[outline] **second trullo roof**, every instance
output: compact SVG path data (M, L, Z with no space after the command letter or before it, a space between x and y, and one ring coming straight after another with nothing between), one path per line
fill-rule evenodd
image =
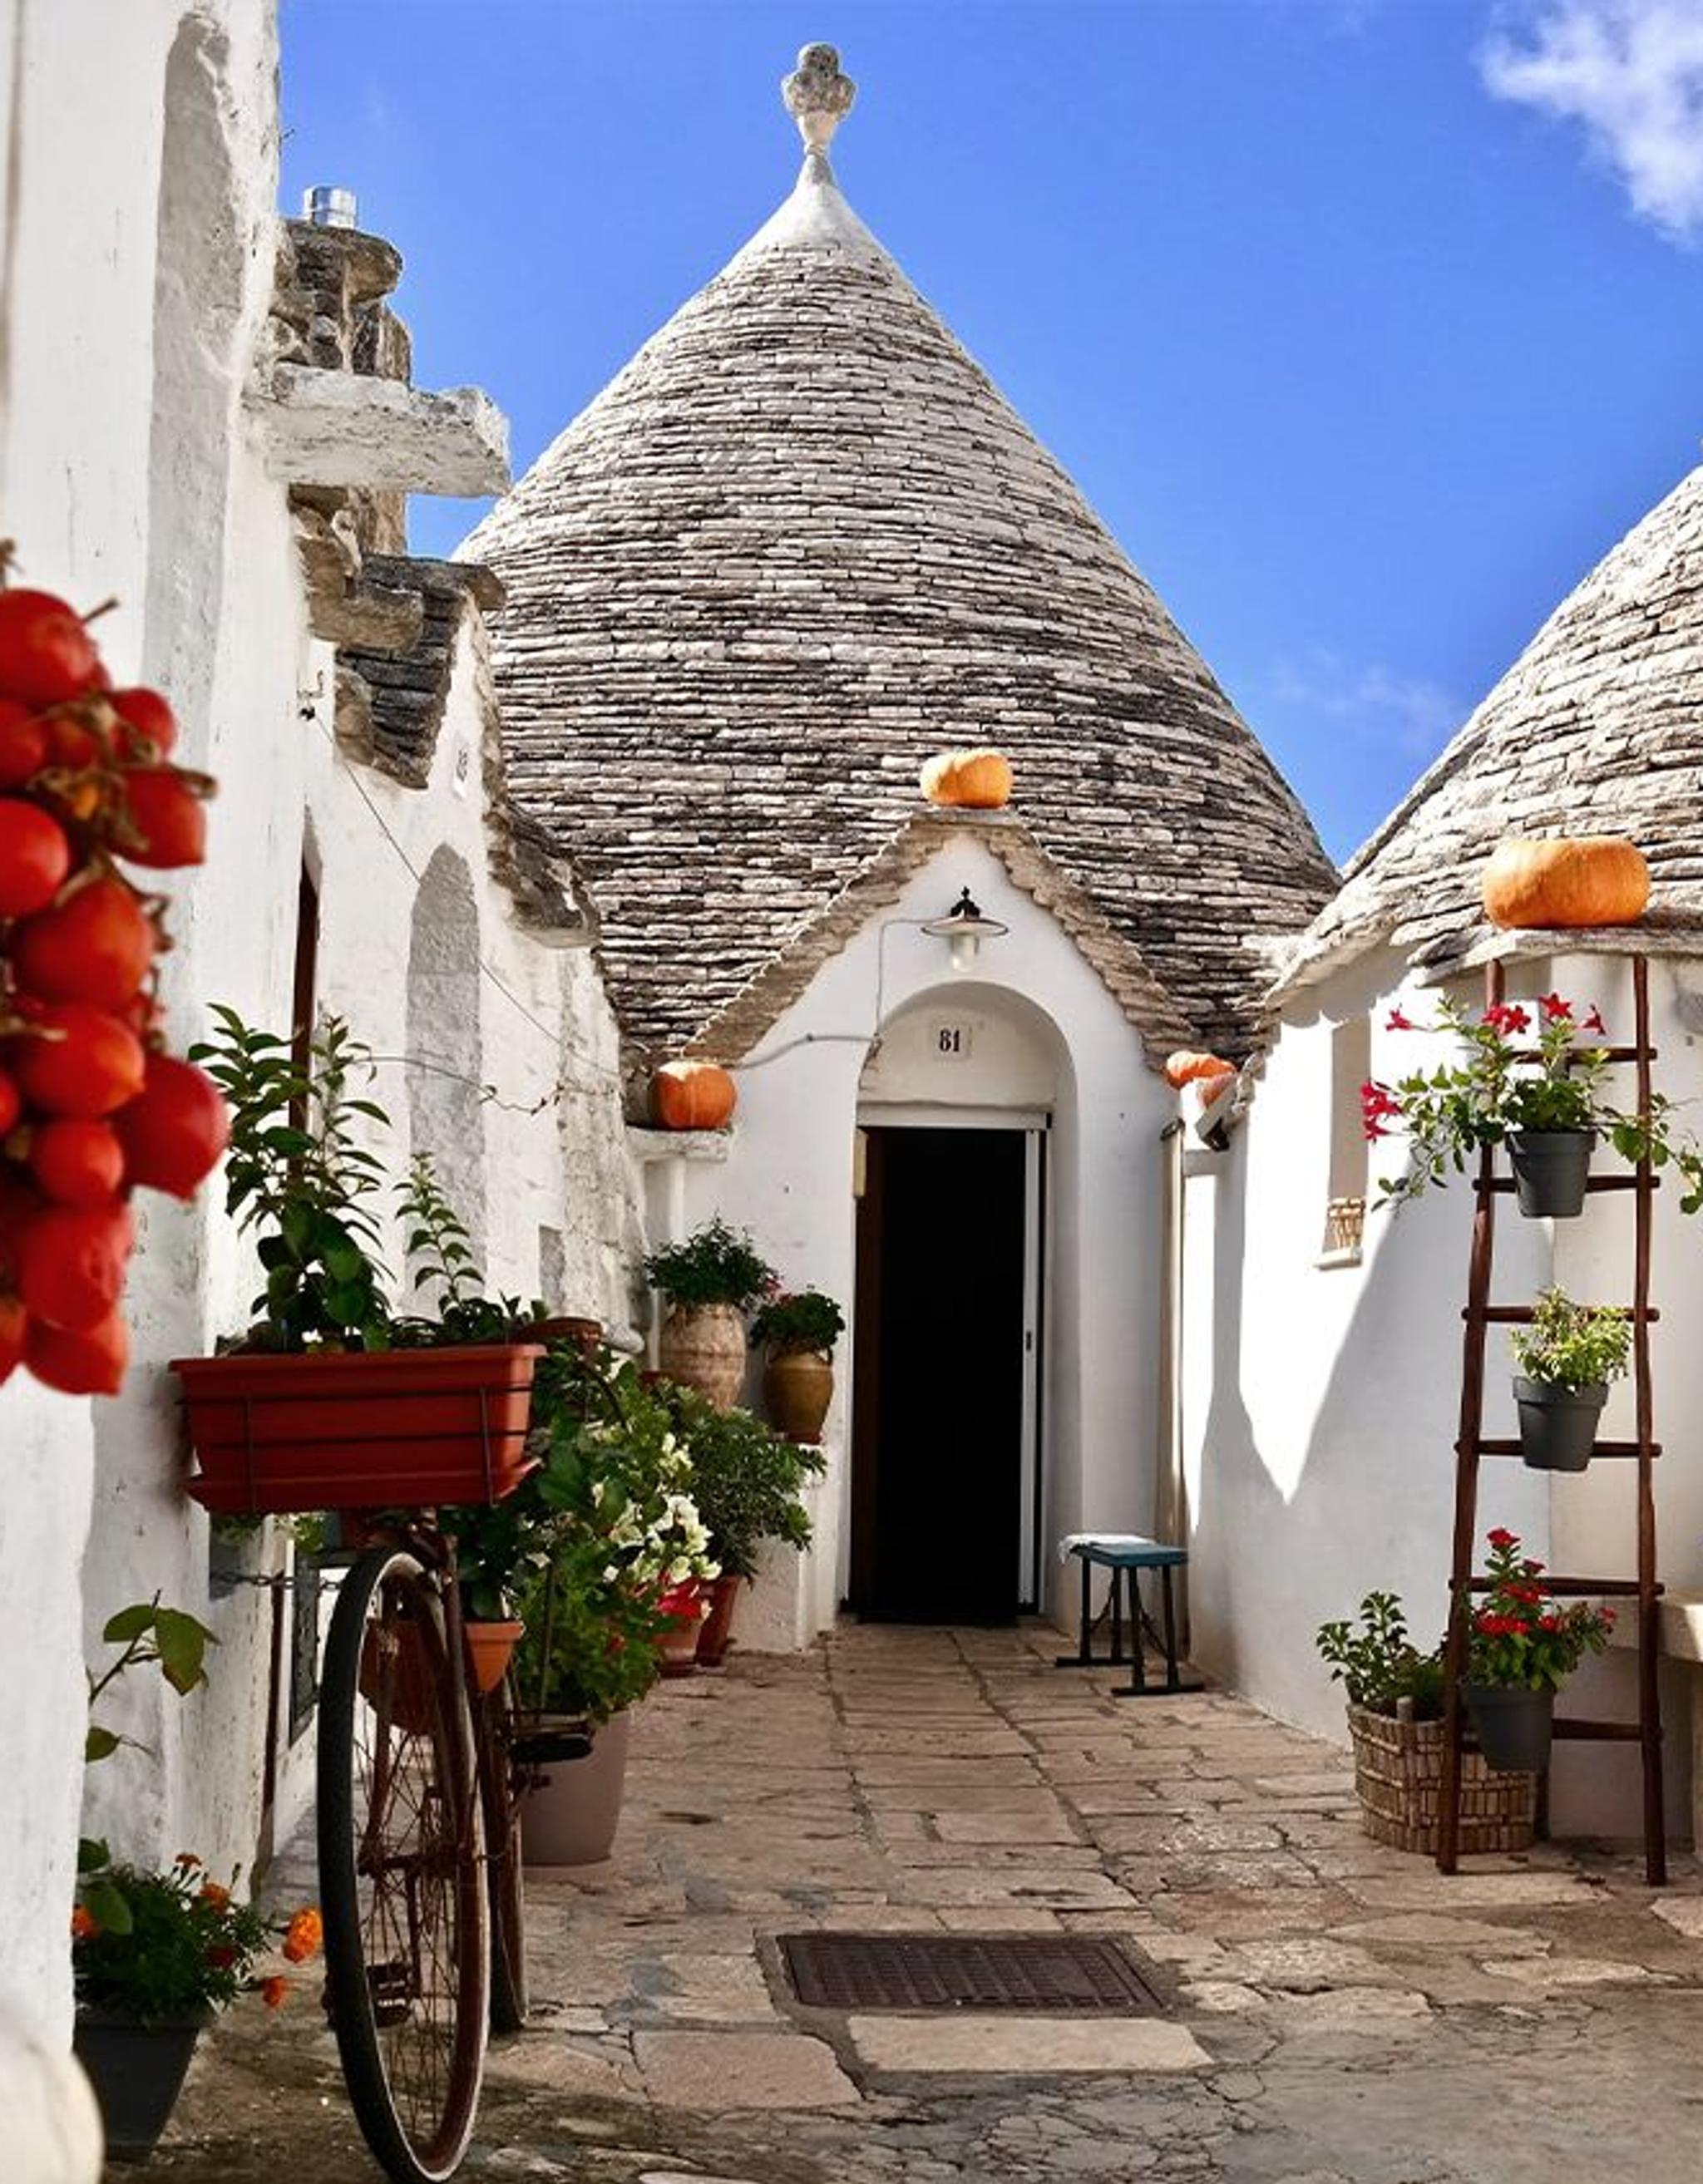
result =
M835 117L804 98L805 166L791 197L726 268L680 310L550 448L461 549L498 571L508 600L493 623L493 651L513 794L577 859L600 913L606 970L628 1037L650 1050L684 1045L880 850L917 805L919 766L941 747L995 743L1013 760L1019 810L1036 841L1136 948L1203 1039L1242 1043L1264 976L1258 942L1305 926L1335 879L1305 812L1204 665L1075 488L845 202L823 149ZM827 98L850 103L835 63Z

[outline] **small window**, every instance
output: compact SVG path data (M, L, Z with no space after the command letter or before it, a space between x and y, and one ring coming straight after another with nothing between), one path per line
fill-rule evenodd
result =
M1371 1024L1369 1016L1360 1016L1332 1026L1331 1035L1331 1084L1326 1211L1321 1262L1334 1265L1356 1263L1360 1256L1369 1173L1369 1149L1363 1126L1360 1091L1371 1072Z

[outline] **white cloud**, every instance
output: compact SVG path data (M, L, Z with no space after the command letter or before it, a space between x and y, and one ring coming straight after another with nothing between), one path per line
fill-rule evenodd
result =
M1594 151L1616 170L1635 211L1677 241L1703 238L1703 0L1520 0L1477 56L1483 81L1492 94L1584 125Z
M1281 658L1272 670L1270 689L1275 701L1310 714L1316 720L1343 724L1359 741L1428 760L1466 716L1466 710L1449 690L1425 677L1403 675L1378 662L1354 667L1330 649L1315 647L1298 658Z

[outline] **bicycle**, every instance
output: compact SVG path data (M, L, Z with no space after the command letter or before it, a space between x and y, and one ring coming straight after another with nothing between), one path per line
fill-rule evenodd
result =
M372 1530L341 1582L326 1643L317 1745L318 1852L325 1931L327 2003L354 2110L370 2151L394 2184L444 2184L463 2159L476 2120L488 2032L516 2032L525 2022L527 1993L515 1709L508 1681L479 1693L465 1638L454 1543L425 1513Z

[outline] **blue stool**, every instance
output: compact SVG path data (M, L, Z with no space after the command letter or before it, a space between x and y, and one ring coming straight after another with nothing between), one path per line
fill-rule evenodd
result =
M1068 1552L1080 1563L1080 1630L1077 1654L1057 1657L1059 1667L1131 1666L1131 1681L1110 1694L1117 1697L1164 1695L1204 1690L1203 1682L1183 1680L1180 1672L1172 1571L1188 1563L1187 1551L1133 1535L1085 1535L1070 1540ZM1138 1573L1148 1568L1160 1572L1166 1676L1162 1685L1147 1681ZM1111 1652L1098 1657L1092 1652L1092 1574L1096 1567L1110 1571ZM1127 1583L1131 1650L1127 1655L1123 1647L1123 1588Z

